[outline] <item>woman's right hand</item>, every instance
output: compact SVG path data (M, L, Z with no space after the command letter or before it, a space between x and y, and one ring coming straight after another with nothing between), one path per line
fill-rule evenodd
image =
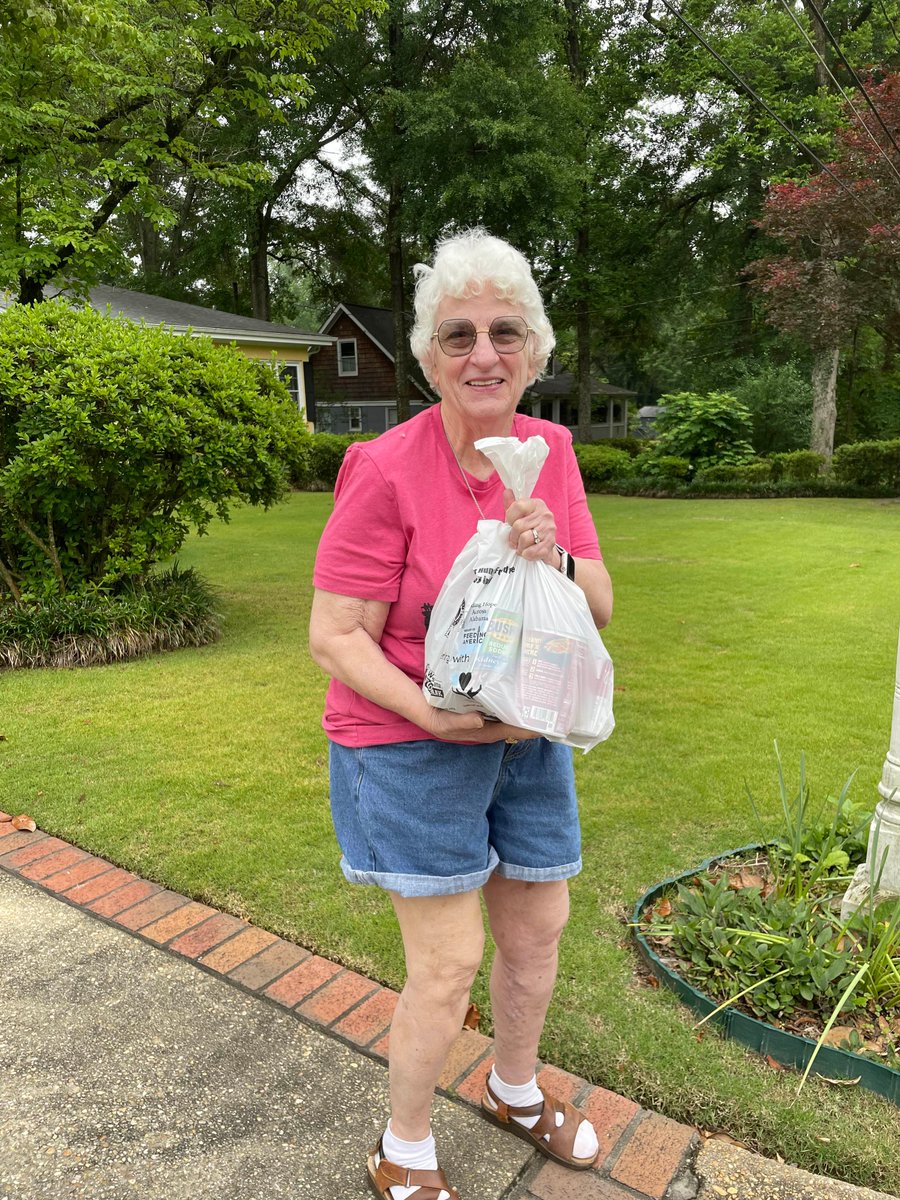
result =
M432 708L429 715L429 723L423 727L435 737L443 741L486 744L509 740L522 740L538 738L541 734L497 721L487 720L479 713L454 713L443 709Z

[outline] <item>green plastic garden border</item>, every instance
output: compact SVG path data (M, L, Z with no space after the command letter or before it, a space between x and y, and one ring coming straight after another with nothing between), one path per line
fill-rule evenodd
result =
M632 916L632 926L639 952L655 976L670 989L693 1011L703 1018L712 1012L718 1005L666 966L653 951L640 930L643 911L668 887L703 873L714 863L764 848L757 843L709 857L696 867L664 880L647 890L635 905ZM810 1061L816 1044L809 1039L779 1029L731 1008L726 1008L713 1019L723 1034L764 1056L770 1056L782 1065L802 1071ZM825 1077L858 1080L859 1085L900 1106L900 1072L878 1063L829 1046L822 1046L816 1058L813 1072Z

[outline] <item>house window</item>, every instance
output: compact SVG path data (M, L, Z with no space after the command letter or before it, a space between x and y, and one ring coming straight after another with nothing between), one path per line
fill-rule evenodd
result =
M360 406L349 406L348 411L348 429L350 433L362 433L362 415Z
M357 345L356 339L342 339L337 342L338 370L338 376L356 376L358 372Z
M387 420L387 428L394 428L398 423L398 418L396 405L386 408Z
M279 376L281 380L286 386L294 403L299 409L300 403L300 387L299 374L300 368L298 364L290 363L292 364L281 364L279 368Z

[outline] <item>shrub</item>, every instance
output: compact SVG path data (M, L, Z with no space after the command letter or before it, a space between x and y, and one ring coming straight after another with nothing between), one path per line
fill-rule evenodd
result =
M605 444L577 444L574 449L586 491L595 491L603 489L613 480L626 477L633 473L633 460L625 450L609 446Z
M655 421L660 434L655 443L655 453L687 458L696 469L719 463L737 464L753 457L753 450L749 440L751 417L749 410L729 393L710 393L705 395L685 392L660 397L661 410Z
M310 444L307 477L300 485L308 490L323 491L333 490L347 448L354 442L372 440L377 434L351 434L341 435L326 433L318 433L311 436Z
M793 360L781 365L765 361L748 360L739 365L737 379L731 384L731 391L735 397L751 414L751 441L757 454L764 455L800 449L809 444L812 410L812 391L808 373Z
M602 446L623 450L633 457L641 453L646 447L646 439L635 437L616 438L604 439Z
M826 461L823 455L810 450L797 450L790 452L774 454L770 457L772 479L797 482L808 482L816 480L825 471Z
M131 658L154 651L206 644L218 637L220 628L212 589L191 569L180 571L176 565L167 571L149 576L143 583L128 583L114 596L98 590L52 597L43 602L0 603L0 668L88 666Z
M841 446L835 451L832 462L834 476L838 481L855 484L862 487L888 490L893 493L900 493L900 438L887 441L870 441Z
M691 478L692 467L689 459L669 454L659 453L654 447L640 454L635 463L635 474L641 477L655 480L671 482L686 482Z
M192 527L202 534L215 516L227 521L229 506L239 501L270 506L285 489L286 463L296 458L307 435L303 421L274 372L231 349L216 347L207 339L185 337L71 307L59 299L33 308L13 306L0 319L0 594L24 601L100 588L114 592L129 580L143 580L154 563L175 554Z
M697 483L724 483L729 482L762 483L768 482L773 478L771 462L765 460L758 460L751 462L733 465L722 463L714 464L697 472L695 478Z

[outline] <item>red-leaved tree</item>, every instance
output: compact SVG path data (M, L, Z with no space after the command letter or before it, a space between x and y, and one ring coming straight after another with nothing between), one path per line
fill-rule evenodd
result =
M771 185L759 225L765 233L785 246L785 254L760 260L748 269L763 297L770 323L806 342L812 351L813 412L810 447L829 458L833 449L836 408L836 385L840 350L861 320L888 337L900 314L900 153L858 93L845 107L845 124L836 132L837 150L834 161L807 181ZM865 82L866 90L894 141L900 144L900 75L895 73Z

